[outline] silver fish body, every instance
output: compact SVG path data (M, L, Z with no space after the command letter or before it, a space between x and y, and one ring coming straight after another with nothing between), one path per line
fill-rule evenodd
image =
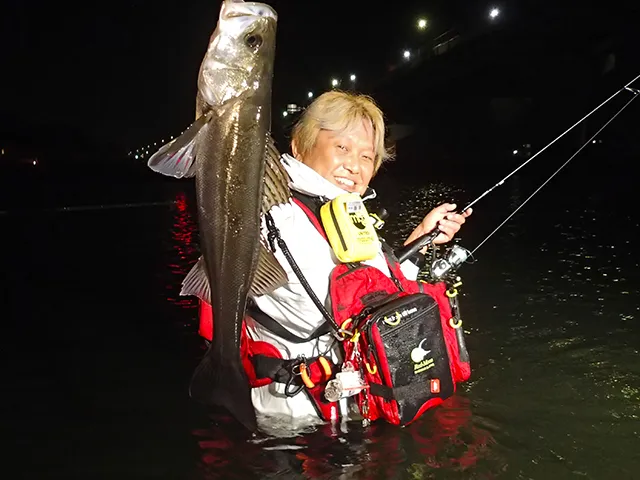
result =
M191 396L204 404L224 406L251 431L256 429L256 419L250 396L250 387L240 359L240 336L249 293L264 293L286 282L286 275L269 250L260 235L261 214L273 205L288 200L288 181L269 136L271 113L271 90L275 52L276 14L268 5L227 0L223 3L218 23L201 66L198 80L197 119L179 138L161 148L149 161L149 167L161 173L178 177L195 176L202 257L183 282L183 294L196 295L212 305L214 314L214 336L210 347L193 374L190 387ZM273 187L266 190L265 182Z

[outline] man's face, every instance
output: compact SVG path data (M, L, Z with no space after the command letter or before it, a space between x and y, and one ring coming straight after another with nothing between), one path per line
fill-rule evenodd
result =
M373 130L370 123L364 121L356 127L342 133L326 130L321 130L318 135L314 146L308 154L303 157L294 152L297 158L333 184L346 191L364 194L373 176L375 168L375 154Z

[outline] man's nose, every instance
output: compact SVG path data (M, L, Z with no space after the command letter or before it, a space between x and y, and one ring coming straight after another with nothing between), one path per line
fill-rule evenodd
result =
M343 164L345 168L352 173L359 173L360 167L360 162L357 156L354 152L350 152L349 154L345 156Z

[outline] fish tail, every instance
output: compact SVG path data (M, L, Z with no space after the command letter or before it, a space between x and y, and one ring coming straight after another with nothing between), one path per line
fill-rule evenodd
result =
M243 368L239 360L233 365L224 365L214 359L211 351L214 347L213 343L194 372L190 382L189 393L191 398L207 406L220 406L225 408L241 423L252 432L257 431L257 424L255 412L251 399L251 389Z

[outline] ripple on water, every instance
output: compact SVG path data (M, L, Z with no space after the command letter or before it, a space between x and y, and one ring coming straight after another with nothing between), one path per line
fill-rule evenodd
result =
M472 364L472 377L452 398L405 429L377 423L365 429L357 423L335 428L326 425L289 435L246 437L233 422L217 419L194 434L200 445L200 471L202 478L490 478L633 478L630 472L640 471L639 447L640 365L637 346L640 342L636 325L640 277L634 251L639 225L626 222L627 228L610 237L603 235L602 225L611 224L613 212L586 204L569 210L530 210L519 214L475 254L477 263L464 266L461 304ZM420 189L394 185L377 189L381 199L393 199L383 236L396 245L406 238L430 207L464 193L461 189L436 183ZM459 237L462 243L481 240L480 231L491 232L488 217L505 218L480 206Z

